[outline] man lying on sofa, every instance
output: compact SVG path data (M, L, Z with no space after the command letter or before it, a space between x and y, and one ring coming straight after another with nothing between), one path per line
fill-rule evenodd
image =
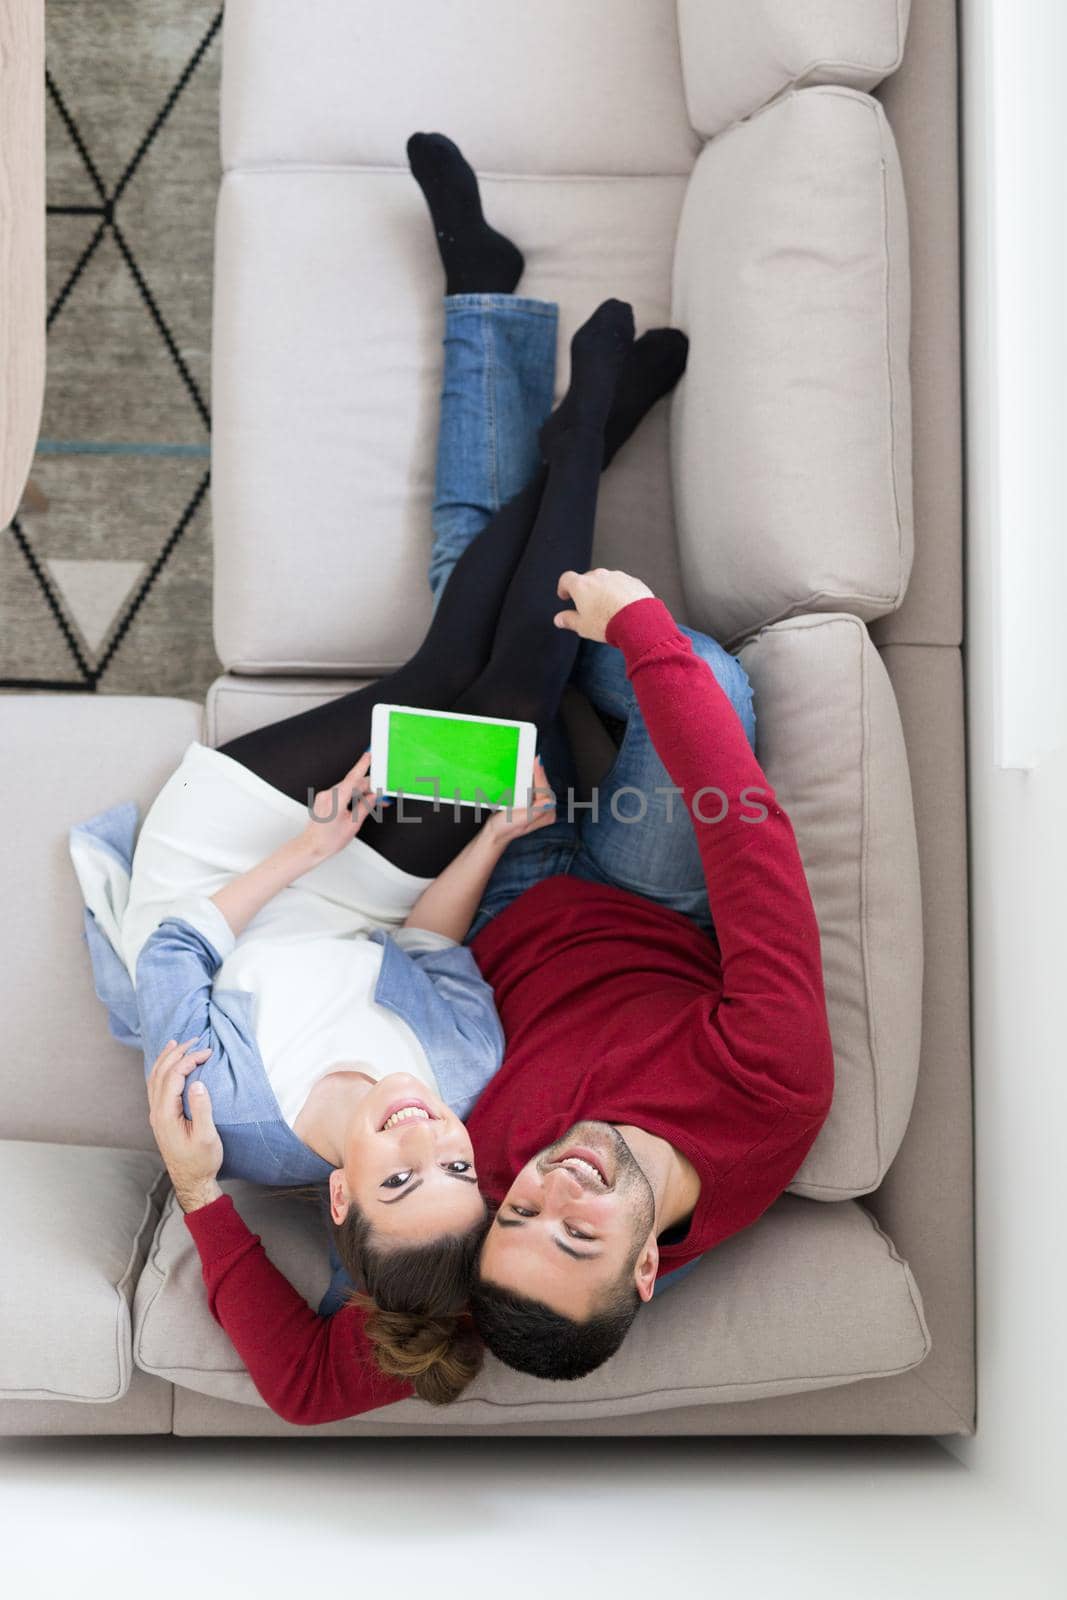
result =
M537 883L482 927L471 948L494 989L508 1043L506 1060L469 1119L482 1189L498 1203L471 1296L474 1321L486 1344L508 1364L543 1377L576 1378L592 1370L616 1350L659 1273L681 1267L758 1218L793 1179L828 1113L834 1080L817 925L792 827L757 763L731 700L649 589L623 573L563 574L559 593L574 604L556 623L618 648L651 741L670 777L678 803L632 824L633 849L651 872L695 838L715 937L661 902L568 872ZM383 1377L369 1358L362 1310L354 1306L320 1318L277 1270L214 1181L221 1156L205 1096L192 1097L193 1122L184 1119L180 1089L188 1069L180 1046L161 1057L150 1083L153 1127L200 1255L212 1312L230 1336L265 1401L286 1420L310 1424L347 1417L411 1395L411 1384Z

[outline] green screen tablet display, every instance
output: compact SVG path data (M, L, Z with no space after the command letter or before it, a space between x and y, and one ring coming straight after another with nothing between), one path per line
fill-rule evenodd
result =
M519 726L392 710L389 715L388 753L386 790L414 796L497 805L513 803L519 748Z

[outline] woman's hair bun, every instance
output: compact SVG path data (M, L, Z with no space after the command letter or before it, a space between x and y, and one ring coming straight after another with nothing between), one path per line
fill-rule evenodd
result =
M385 1373L412 1382L418 1397L432 1404L444 1405L453 1402L479 1372L484 1351L467 1316L432 1316L411 1312L387 1311L371 1304L365 1326L367 1335L374 1347L377 1365Z

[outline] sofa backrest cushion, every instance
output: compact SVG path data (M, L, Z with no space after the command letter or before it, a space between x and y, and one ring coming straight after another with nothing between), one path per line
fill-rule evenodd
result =
M869 90L901 65L911 0L745 0L678 0L678 24L687 105L692 126L708 137L751 114L787 88L833 83Z
M765 629L739 652L754 686L758 757L794 826L820 928L826 999L835 1059L835 1089L830 1114L790 1188L796 1194L833 1201L875 1190L889 1167L905 1133L915 1093L921 1039L923 950L918 854L907 757L899 714L886 670L861 621L847 614L799 617Z
M510 1423L569 1421L795 1393L900 1372L923 1361L931 1346L919 1294L910 1271L869 1213L855 1201L828 1207L785 1195L759 1221L710 1252L691 1273L642 1309L620 1352L596 1372L577 1382L554 1383L518 1374L491 1358L464 1397L446 1408L411 1399L369 1415L391 1423L506 1426ZM234 1348L208 1308L195 1245L172 1199L165 1211L136 1294L134 1352L137 1365L188 1389L252 1405L264 1404ZM312 1306L317 1306L331 1278L318 1206L246 1184L226 1182L240 1213L264 1244L270 1258Z
M674 174L687 172L701 143L686 118L674 0L538 0L537 4L479 0L388 0L387 4L316 0L313 9L284 0L227 0L224 18L221 147L224 168L313 164L405 168L405 141L414 130L442 130L458 141L478 169L504 174Z
M894 138L878 101L847 88L813 88L791 94L712 141L699 159L686 195L674 261L673 319L693 341L686 375L672 398L671 453L675 511L689 620L729 646L754 627L812 610L848 610L869 620L899 606L907 584L913 553L909 372L910 309L907 218Z

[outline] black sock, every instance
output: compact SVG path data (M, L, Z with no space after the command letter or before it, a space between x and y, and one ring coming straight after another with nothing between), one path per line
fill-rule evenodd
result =
M603 430L611 410L620 374L633 343L634 329L632 308L624 302L610 299L602 303L571 339L571 365L570 386L564 398L540 429L539 438L542 455L546 460L567 432L577 427Z
M446 294L485 293L512 293L519 281L525 260L515 245L502 234L491 228L484 219L476 175L455 144L440 133L416 133L408 140L407 150L411 171L427 199L446 276Z
M630 347L619 375L612 405L604 429L604 464L605 468L655 403L674 388L686 368L689 340L679 329L661 328L647 331Z

